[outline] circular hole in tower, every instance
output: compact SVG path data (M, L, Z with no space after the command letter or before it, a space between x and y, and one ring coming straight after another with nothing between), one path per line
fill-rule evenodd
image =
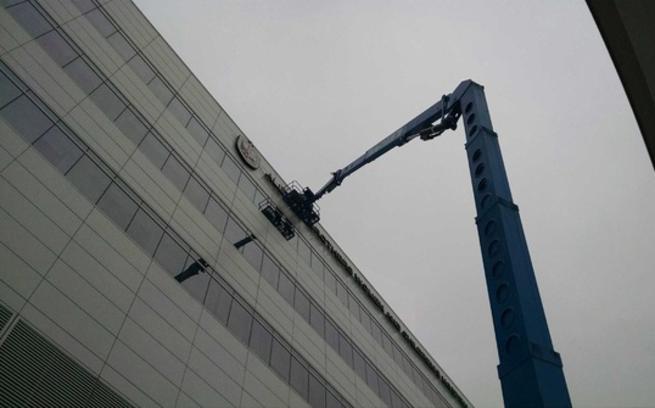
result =
M470 137L474 136L478 129L478 126L477 125L473 125L471 129L469 135Z
M477 186L477 190L480 192L481 192L485 191L488 185L487 179L486 178L482 178L478 184Z
M501 277L503 273L505 268L505 264L501 261L496 261L492 267L492 269L491 273L492 277L497 279L497 278Z
M472 114L470 114L467 119L467 124L470 125L473 123L474 123L475 119L476 118L474 113Z
M514 320L515 316L514 311L510 308L506 308L502 313L500 319L501 325L506 329L510 327Z
M479 163L476 167L474 173L476 177L478 177L484 172L485 168L485 167L484 163Z
M480 202L480 206L482 210L483 209L491 202L491 195L489 194L485 194L482 198Z
M470 102L466 105L465 109L465 113L468 114L471 110L473 106L472 102Z
M517 352L520 346L520 338L518 334L511 334L505 343L505 351L509 354L513 354L511 353Z
M473 162L476 162L480 159L481 155L481 151L480 149L476 149L473 154L472 157Z
M486 236L490 236L492 234L496 231L497 225L495 221L491 220L486 224L484 229L484 233Z
M510 290L508 285L504 283L500 285L499 285L496 291L495 295L496 299L499 303L503 303L509 298Z
M488 255L493 257L494 256L498 255L500 251L500 243L498 240L494 240L489 244L488 251Z

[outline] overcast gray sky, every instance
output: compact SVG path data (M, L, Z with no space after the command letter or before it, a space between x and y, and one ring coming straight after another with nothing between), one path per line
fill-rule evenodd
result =
M317 189L336 170L408 121L468 77L484 85L494 126L499 135L514 199L519 206L554 343L562 357L573 404L588 407L655 406L655 320L653 316L655 277L651 255L655 232L655 176L631 110L602 40L583 1L273 1L187 1L135 0L145 14L281 175ZM463 129L425 143L418 140L392 152L348 179L340 189L321 200L322 223L474 404L489 408L503 404L496 369L498 360L474 220L475 213L465 154Z

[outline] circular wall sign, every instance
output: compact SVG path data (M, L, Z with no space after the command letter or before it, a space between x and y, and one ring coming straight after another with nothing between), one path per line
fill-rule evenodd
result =
M250 168L255 169L259 168L260 164L260 156L253 143L243 135L239 135L236 140L236 147L239 154L242 159Z

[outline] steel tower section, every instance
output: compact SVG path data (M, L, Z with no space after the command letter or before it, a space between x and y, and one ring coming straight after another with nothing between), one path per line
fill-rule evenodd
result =
M466 146L477 213L476 220L499 357L498 371L506 407L565 407L571 404L559 354L554 351L517 206L513 202L497 136L493 129L482 85L471 82L459 101L466 134Z

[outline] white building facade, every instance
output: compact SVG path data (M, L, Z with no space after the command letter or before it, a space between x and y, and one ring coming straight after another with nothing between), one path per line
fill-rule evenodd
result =
M276 185L285 183L257 150L248 146L247 138L130 0L19 1L3 0L0 23L0 406L58 406L359 407L456 407L472 405L459 390L320 225L310 228L289 216ZM266 200L294 221L293 236L284 236L260 210Z

